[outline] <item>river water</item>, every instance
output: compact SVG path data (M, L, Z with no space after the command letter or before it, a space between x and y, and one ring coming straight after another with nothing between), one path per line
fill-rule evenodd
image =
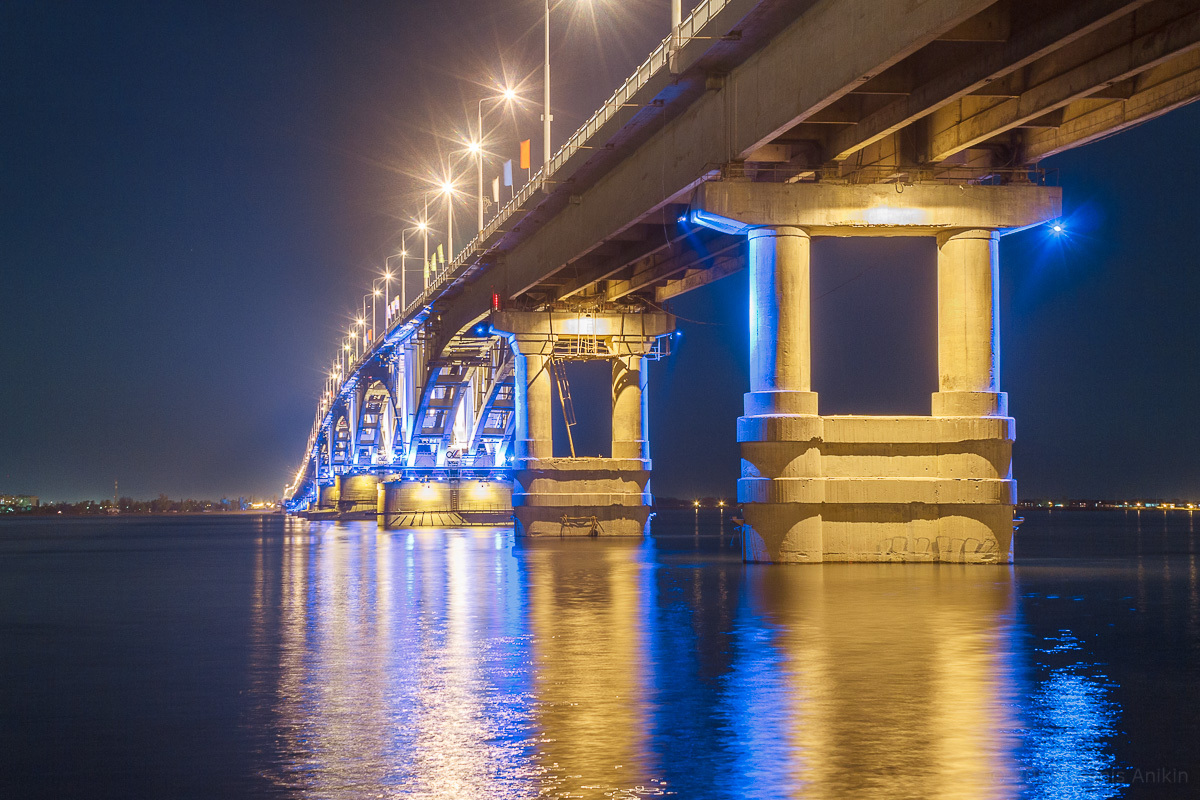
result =
M514 540L510 528L379 532L373 525L234 516L6 520L0 524L0 798L567 798L1010 798L1190 797L1200 795L1200 586L1195 519L1188 512L1031 511L1018 536L1016 567L937 565L743 565L730 543L731 525L716 512L662 512L647 540Z

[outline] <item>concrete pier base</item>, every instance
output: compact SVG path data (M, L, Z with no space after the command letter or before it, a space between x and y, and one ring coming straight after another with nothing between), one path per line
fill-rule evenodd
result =
M758 562L815 563L830 561L940 561L962 563L1010 563L1012 559L1012 512L1017 488L1011 477L1011 447L1016 424L1009 417L913 417L775 415L742 417L737 424L743 459L743 476L738 485L738 498L745 511L744 560Z
M378 502L378 492L379 478L372 474L339 475L340 487L340 492L337 504L338 510L344 512L362 512L375 510Z
M433 527L441 528L471 525L507 525L512 519L512 484L506 480L492 480L469 478L413 480L392 480L381 482L378 497L377 518L380 528L391 529Z
M652 500L649 490L650 466L648 460L601 458L551 458L524 460L515 475L513 502L517 536L571 536L584 535L625 536L641 536L646 532ZM589 521L594 518L596 527Z
M332 483L318 484L317 489L316 510L325 511L336 511L338 507L338 502L340 497L341 475L333 476Z
M933 561L963 563L1011 563L1016 482L1010 478L1014 421L1007 417L807 417L781 416L739 418L743 473L738 485L738 499L744 510L743 555L746 562L813 563L832 561Z

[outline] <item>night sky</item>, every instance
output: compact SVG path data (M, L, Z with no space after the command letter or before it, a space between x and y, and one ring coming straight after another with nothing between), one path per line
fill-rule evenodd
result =
M416 210L420 182L450 155L484 91L503 77L540 96L540 1L253 2L57 4L11 0L0 5L0 375L0 493L30 492L48 499L102 498L119 479L122 494L206 497L279 494L298 463L338 335ZM1122 134L1042 163L1064 189L1068 236L1054 239L1041 229L1005 237L1002 244L1002 384L1017 422L1016 473L1022 497L1161 496L1200 500L1200 325L1200 236L1193 193L1200 180L1199 103ZM813 249L814 381L823 413L927 413L936 382L934 249L923 240L818 240ZM684 334L674 356L652 368L651 423L656 489L661 495L733 495L739 465L733 425L747 387L747 277L743 272L675 301ZM667 0L597 1L556 12L553 53L556 146L623 80L667 30ZM535 103L502 123L496 148L507 159L526 136L541 152ZM575 394L581 411L607 405L607 385L582 371ZM608 429L580 430L582 449Z

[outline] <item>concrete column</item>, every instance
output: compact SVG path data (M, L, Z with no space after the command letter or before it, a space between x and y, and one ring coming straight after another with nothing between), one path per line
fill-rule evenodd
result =
M933 395L933 416L1003 416L1007 414L1006 396L999 387L998 232L986 229L970 229L940 234L938 238L938 355L939 391Z
M750 392L745 397L746 416L769 414L817 414L817 397L811 390L810 237L803 229L785 226L753 228L748 234L750 282Z
M547 356L539 354L524 354L518 351L515 356L515 461L529 458L540 459L553 457L552 415L553 411L551 379Z
M649 448L647 432L648 408L647 386L648 380L647 358L636 355L627 355L613 359L612 379L612 458L619 459L623 458L649 460Z

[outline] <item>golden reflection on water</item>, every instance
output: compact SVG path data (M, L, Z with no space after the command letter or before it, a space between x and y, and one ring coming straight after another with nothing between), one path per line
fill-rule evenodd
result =
M541 739L538 756L545 774L543 789L553 796L612 796L616 792L651 793L662 783L658 776L650 776L645 741L650 722L647 712L646 679L648 656L643 629L650 571L640 541L525 541L519 546L529 585L528 619L530 625L534 691Z
M630 797L676 793L681 797L894 798L994 798L1017 796L1015 684L1011 673L1013 582L1010 568L948 565L835 565L792 567L724 565L707 596L700 589L701 568L678 573L671 602L663 595L654 548L641 541L514 541L501 529L377 533L368 525L290 526L282 542L260 542L254 594L257 686L264 715L275 732L275 785L300 797ZM686 730L704 734L702 749L680 762L664 742ZM701 619L721 617L721 637L704 635ZM682 691L691 694L684 710L674 703Z
M1011 712L1015 691L1005 660L1007 623L1012 613L1011 571L1005 567L938 565L921 566L881 564L762 570L754 603L778 631L775 642L784 657L781 663L790 700L780 711L787 715L791 796L818 798L848 797L981 798L1014 796L1017 782L1012 758L1017 724Z

